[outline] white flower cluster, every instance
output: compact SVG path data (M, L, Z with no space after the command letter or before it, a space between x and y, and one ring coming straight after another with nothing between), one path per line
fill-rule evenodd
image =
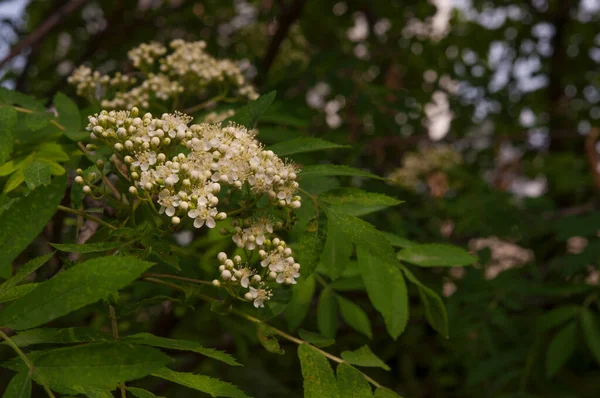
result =
M145 192L149 198L158 194L158 202L161 206L160 212L169 216L174 224L179 224L183 215L194 219L194 227L199 228L205 225L212 229L218 220L226 219L227 213L218 210L219 201L217 194L225 184L239 190L246 183L254 194L266 193L273 203L281 207L300 208L300 197L296 195L299 185L296 181L296 166L285 162L270 151L264 150L254 137L253 133L242 126L232 124L225 126L218 124L196 124L188 126L191 118L181 113L163 114L161 118L154 118L149 112L139 118L137 107L130 111L104 111L89 118L88 128L92 139L98 139L112 146L130 168L131 185L130 193L137 195ZM189 150L188 154L175 151L181 144Z
M388 177L391 180L400 185L410 189L416 189L423 178L435 172L447 170L462 163L462 158L461 154L449 146L442 145L438 146L421 149L419 153L409 153L404 157L402 167L391 172Z
M219 270L221 280L214 280L212 284L219 286L223 283L237 285L249 290L244 294L244 298L249 301L253 301L255 307L264 307L264 301L269 300L272 295L272 290L267 288L260 273L265 274L267 279L272 280L280 284L295 284L297 279L300 275L300 264L296 262L292 256L292 250L286 246L286 243L278 238L268 239L263 236L262 243L258 245L258 238L254 248L261 247L259 254L262 260L260 264L264 271L260 272L254 269L249 268L248 264L242 264L242 258L238 255L234 256L233 259L229 259L226 253L222 252L218 254L218 259L220 263Z
M181 40L174 40L169 44L169 48L154 42L141 45L129 51L128 55L134 66L145 76L137 86L136 79L117 73L114 78L84 66L78 67L68 79L69 83L76 86L78 95L84 96L91 100L102 99L101 106L107 109L121 109L139 106L147 109L154 99L165 101L186 96L195 100L210 88L223 93L233 87L236 96L253 100L259 97L252 85L247 83L238 65L229 59L216 59L205 51L206 44L204 41L188 42Z

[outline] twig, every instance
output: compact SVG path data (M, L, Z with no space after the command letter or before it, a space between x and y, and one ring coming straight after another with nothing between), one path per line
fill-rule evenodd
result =
M0 336L18 355L23 361L29 369L29 375L32 376L35 372L35 368L33 364L30 360L25 354L12 340L8 335L6 335L0 328ZM38 381L43 387L49 397L55 398L55 396L47 385L42 375L38 373Z
M117 229L117 227L110 224L97 217L80 210L70 208L65 206L59 205L57 209L63 211L84 217L103 225L111 229Z
M151 273L147 273L142 276L146 277L159 278L164 278L177 280L198 284L208 285L212 286L212 282L208 281L190 278L177 276L176 275L162 274Z
M0 61L0 68L4 66L5 64L18 55L26 48L32 46L40 41L56 26L63 21L66 17L85 4L89 0L72 0L60 8L46 19L45 21L26 37L15 45L7 56Z
M120 201L122 197L120 192L119 191L102 172L102 179L104 183L108 186L115 197L116 199ZM83 151L87 158L91 160L92 160L87 150L80 141L79 143L78 141L77 145L81 151Z
M324 356L333 361L339 363L344 363L349 364L348 362L313 345L299 338L293 336L259 319L234 308L230 310L232 313L253 323L265 325L273 330L273 332L287 340L299 345L305 344L320 352ZM151 277L144 277L143 280L154 283L170 287L180 291L185 292L185 289L179 285L164 281ZM363 376L366 380L378 388L383 387L379 383L367 375L357 369ZM196 293L196 295L203 300L209 302L219 302L219 300L207 295Z
M272 65L280 49L281 45L287 36L291 27L299 18L303 10L306 0L295 0L287 7L282 7L281 13L278 19L276 31L268 47L262 62L262 74L264 79Z

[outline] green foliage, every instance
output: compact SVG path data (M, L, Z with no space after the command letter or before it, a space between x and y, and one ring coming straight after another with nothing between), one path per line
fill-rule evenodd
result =
M19 268L17 272L11 277L0 285L0 296L4 294L9 290L14 287L21 282L30 274L34 272L49 261L53 256L54 252L47 254L43 256L38 257L31 260Z
M149 392L149 391L134 387L128 387L127 390L128 391L136 397L139 398L148 398L159 397Z
M59 344L78 343L99 342L108 341L109 337L107 334L95 329L84 327L76 327L72 328L46 328L32 329L19 332L10 339L19 347L25 347L40 344Z
M314 165L310 166L307 166L302 169L300 174L303 178L319 176L344 176L361 177L375 179L382 179L382 178L372 173L371 173L345 165Z
M31 385L31 379L29 375L26 371L21 371L14 376L11 380L7 387L3 395L3 398L29 398L31 395L32 386Z
M398 252L398 259L423 267L442 266L465 266L473 264L477 259L463 249L453 246L441 244L422 244L408 247Z
M338 392L340 397L359 398L367 398L372 396L372 391L370 385L360 372L351 366L344 363L341 363L337 366L336 373Z
M339 307L341 315L345 322L356 331L365 335L370 338L372 338L372 330L370 321L366 313L357 305L351 301L337 294L336 297Z
M128 285L138 277L153 264L133 257L117 257L111 256L97 258L81 263L45 282L39 284L33 291L16 301L0 313L0 324L14 329L26 329L38 326L99 300L107 298L110 294Z
M289 329L293 331L299 327L309 313L313 295L316 288L316 281L313 276L309 276L294 287L293 294L291 299L286 308L285 314L288 326Z
M206 376L180 372L176 372L166 368L163 368L153 373L153 375L161 378L187 387L208 394L213 397L249 398L251 398L234 385Z
M577 324L574 322L569 323L558 331L551 341L546 354L545 371L548 378L552 377L563 367L565 363L571 356L576 348L577 336Z
M284 141L273 145L268 148L280 156L286 156L294 154L319 151L331 149L346 148L350 148L350 146L333 143L322 139L311 137L301 137L295 139Z
M118 242L95 242L97 243L75 244L61 244L51 243L51 246L62 252L79 253L84 253L103 252L111 250L116 249L122 246L122 243Z
M380 367L385 370L390 370L389 366L388 366L380 359L373 353L369 347L366 345L354 351L346 351L342 352L341 357L349 363L355 365L366 367Z
M9 107L0 107L0 164L5 163L10 157L12 153L15 139L14 132L17 121L17 114L15 110Z
M276 91L269 92L271 93L263 95L257 99L249 102L247 105L237 110L235 116L230 120L250 128L254 127L260 118L272 104L276 96Z
M339 189L328 191L319 196L320 201L328 205L337 212L354 216L363 216L383 209L401 204L403 202L383 194L369 192L354 188L339 188Z
M334 398L338 397L337 384L335 376L326 358L320 353L314 349L302 343L298 348L298 355L302 369L302 373L304 380L304 398Z

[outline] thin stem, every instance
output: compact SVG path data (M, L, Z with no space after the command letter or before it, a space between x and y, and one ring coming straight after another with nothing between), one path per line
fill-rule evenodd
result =
M101 169L100 171L102 174L102 179L104 183L108 186L113 194L117 200L121 200L121 194L117 188L110 181L102 171ZM78 142L77 145L79 148L86 156L89 160L93 161L93 160L89 154L89 152L81 142Z
M147 273L143 275L145 277L164 278L177 280L198 284L208 285L212 286L212 282L208 281L190 278L182 277L174 275L165 274Z
M218 95L198 104L189 108L183 110L183 113L190 114L201 110L226 97L222 94L220 94Z
M315 207L317 219L319 216L319 207L317 198L303 189L301 188L298 190L310 198L313 203L314 207Z
M109 316L111 320L111 328L114 340L118 340L119 338L118 327L117 320L114 307L111 305L109 305Z
M0 329L0 336L18 355L23 361L29 369L29 375L31 376L35 373L35 369L33 364L25 354L14 342L13 340ZM55 398L55 396L47 385L42 375L38 373L38 379L40 383L50 398Z
M14 110L18 112L31 114L32 113L40 113L29 109L17 106L11 106ZM54 125L62 131L65 131L66 129L63 125L56 121L57 120L52 119L51 121L50 119L50 123Z
M350 364L343 359L329 353L299 338L297 338L259 319L234 308L230 311L236 315L256 324L263 324L267 326L280 336L298 345L305 344L313 348L318 351L326 357L331 360L338 363L343 363ZM171 287L180 291L186 291L183 287L175 284L151 277L144 277L143 280ZM382 387L379 383L364 373L357 369L363 376L366 380L378 388ZM218 300L210 296L202 294L197 294L198 297L208 302L217 302Z
M60 210L77 215L87 218L111 229L117 229L117 227L110 224L97 217L80 210L70 208L65 206L59 205L57 210Z

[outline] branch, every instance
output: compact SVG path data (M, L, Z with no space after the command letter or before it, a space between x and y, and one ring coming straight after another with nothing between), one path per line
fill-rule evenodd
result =
M268 47L262 62L262 70L263 76L266 76L274 61L284 40L287 36L291 27L299 18L303 10L306 0L294 0L288 7L282 7L281 13L278 19L276 31Z
M84 5L89 0L72 0L60 8L46 19L45 21L26 37L15 45L7 56L0 61L0 68L4 66L5 64L18 55L26 48L34 45L39 42L55 27L59 24L67 17L76 10Z

